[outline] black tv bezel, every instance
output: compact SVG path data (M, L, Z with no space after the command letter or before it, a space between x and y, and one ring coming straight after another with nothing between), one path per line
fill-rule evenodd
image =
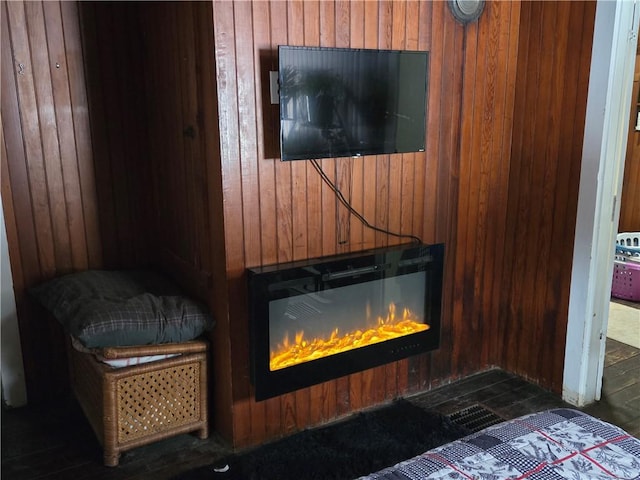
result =
M428 118L429 84L430 54L428 50L389 49L341 47L308 46L278 45L278 83L280 86L282 65L280 59L282 49L338 52L342 51L353 52L374 52L412 54L422 55L426 57L426 68L424 82L425 87L424 102L423 127L422 147L415 149L397 150L393 151L387 150L366 151L353 153L354 152L346 152L336 155L334 151L330 156L324 152L317 152L317 154L285 154L283 146L283 128L282 93L280 88L278 88L279 119L278 141L281 161L315 160L325 158L356 158L366 156L400 154L426 152L427 135L426 131Z

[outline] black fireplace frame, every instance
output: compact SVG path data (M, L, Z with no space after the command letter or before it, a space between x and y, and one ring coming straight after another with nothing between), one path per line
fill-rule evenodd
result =
M256 402L313 385L439 348L440 339L444 244L408 244L347 254L252 268L248 269L249 318L251 361L251 376ZM412 273L426 271L425 304L424 308L425 320L431 327L427 330L374 344L274 371L269 369L269 302L283 296L289 285L294 285L302 281L313 285L316 291Z

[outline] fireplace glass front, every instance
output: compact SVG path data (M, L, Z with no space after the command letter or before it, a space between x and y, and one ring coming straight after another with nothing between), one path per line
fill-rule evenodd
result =
M442 272L444 247L440 244L394 247L340 256L249 269L249 284L252 375L256 399L260 400L437 348L439 343Z

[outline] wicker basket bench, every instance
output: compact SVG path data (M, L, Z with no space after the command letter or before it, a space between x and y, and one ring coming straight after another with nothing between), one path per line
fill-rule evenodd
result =
M68 341L68 352L71 384L75 395L104 450L104 465L117 467L121 452L179 434L196 431L198 436L203 439L208 437L207 381L207 342L199 340L189 342L142 346L105 348L102 353L103 358L112 359L154 355L181 354L171 358L120 368L114 368L96 359L94 355L78 351Z

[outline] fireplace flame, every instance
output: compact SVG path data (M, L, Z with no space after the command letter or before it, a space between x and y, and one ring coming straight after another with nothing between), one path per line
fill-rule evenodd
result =
M377 326L364 330L358 330L341 334L336 327L327 339L315 338L308 340L304 339L304 331L296 332L293 342L286 336L276 350L272 350L270 356L270 370L273 371L369 345L430 329L429 325L421 322L408 308L404 308L401 316L397 318L395 305L392 301L389 306L386 318L377 317Z

